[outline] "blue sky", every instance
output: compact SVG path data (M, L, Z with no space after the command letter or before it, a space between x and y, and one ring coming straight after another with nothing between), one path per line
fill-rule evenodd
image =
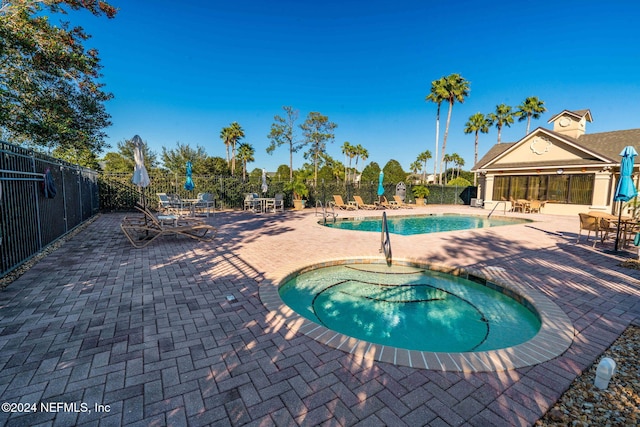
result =
M318 111L337 124L334 143L328 145L327 153L344 162L340 147L346 141L368 148L371 160L383 165L391 158L398 160L407 171L419 153L427 149L435 153L435 104L424 102L432 80L457 72L470 82L470 97L453 108L446 153L462 155L467 170L473 165L474 136L463 134L464 124L474 112L491 113L500 102L516 107L529 95L544 100L548 111L532 127L549 127L547 120L563 110L590 109L595 121L587 126L588 133L640 127L640 27L637 21L640 5L633 2L568 1L508 2L466 1L354 1L252 0L216 1L111 0L111 4L121 9L115 19L96 18L84 13L71 18L93 36L86 45L99 49L106 88L116 96L106 104L114 125L107 129L113 151L117 142L140 135L159 156L162 146L172 150L178 143L204 147L209 155L225 157L225 148L219 137L220 130L235 120L245 129L246 141L254 146L257 160L248 166L273 171L281 164L288 164L288 150L281 146L272 155L266 154L270 126L285 104L300 110L300 124L310 111ZM516 141L524 136L527 122L517 122L502 131L502 142ZM497 141L497 130L493 127L489 134L480 134L480 157ZM447 109L443 104L440 141L441 148ZM294 157L294 169L303 165L302 152Z

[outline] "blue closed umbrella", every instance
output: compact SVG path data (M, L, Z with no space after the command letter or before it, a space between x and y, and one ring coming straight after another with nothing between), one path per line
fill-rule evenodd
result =
M638 154L633 146L626 146L620 154L622 157L620 167L620 177L614 195L614 201L626 202L637 196L638 192L631 178L634 166L634 159ZM622 202L620 206L615 246L613 250L618 251L618 246L620 231L620 223L622 211Z
M190 161L187 161L186 166L186 181L184 185L185 190L192 191L195 187L195 186L192 179L192 165Z
M384 177L384 173L382 170L379 175L379 183L377 193L379 197L383 195L384 193L383 181Z

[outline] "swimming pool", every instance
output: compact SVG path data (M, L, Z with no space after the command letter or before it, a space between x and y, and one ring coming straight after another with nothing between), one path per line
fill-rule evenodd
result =
M433 215L391 216L386 216L390 234L411 235L453 231L511 225L533 222L531 220L518 218L495 217L489 218L482 216L450 214L439 214ZM320 223L328 227L350 230L381 232L381 217L363 217L361 218L340 218L333 222L329 221Z
M535 365L559 356L569 347L573 339L574 331L570 320L562 310L542 293L524 284L508 282L493 275L502 276L500 267L488 267L484 270L471 270L398 259L394 260L390 275L385 261L377 256L351 259L336 259L304 267L286 274L276 281L266 280L260 288L260 298L270 313L267 320L274 331L285 327L330 347L349 353L355 357L417 368L464 372L499 371ZM502 305L506 296L514 300L507 303L508 312L512 312L514 304L520 306L517 310L525 310L525 326L517 326L509 320L502 326L492 321L505 315L501 310L495 311L490 305ZM422 339L425 329L439 327L434 325L458 322L458 317L466 318L467 326L454 327L447 332L458 336L465 328L472 338L466 340L457 336L450 340L445 333L431 334L429 340ZM284 302L290 298L280 292L308 273L316 278L306 285L308 296L293 295L293 301ZM407 334L399 341L390 341L383 345L370 336L373 328L383 329L390 323L395 327L393 334ZM458 347L440 347L440 343L428 350L419 350L413 341L445 341ZM428 304L433 304L431 319L407 325L405 319L426 312ZM445 298L461 300L464 316L445 306ZM328 268L348 266L349 271L323 278L322 271ZM359 307L373 300L373 308L367 308L354 317L346 303ZM337 287L339 297L337 301L326 298L323 291L329 287ZM488 297L486 292L480 292L480 297L470 296L482 287L494 290L499 294ZM402 314L394 308L400 305L413 306L414 313ZM357 337L351 328L357 323L364 325L362 337ZM448 289L441 285L441 275L448 276L452 283ZM320 305L326 310L319 319L313 312ZM416 290L408 290L404 285L417 284ZM285 334L285 339L293 339L295 335ZM380 287L390 287L379 294ZM479 303L485 298L489 306Z

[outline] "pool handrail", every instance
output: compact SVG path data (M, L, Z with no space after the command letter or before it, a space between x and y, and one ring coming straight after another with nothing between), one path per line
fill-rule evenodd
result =
M386 212L383 212L382 215L381 240L381 246L379 252L384 252L386 262L389 267L392 263L392 253L389 232L387 220Z
M488 215L487 218L490 218L493 213L495 210L501 203L504 204L504 208L503 215L506 215L506 210L507 208L506 201L497 201L495 205L491 211Z

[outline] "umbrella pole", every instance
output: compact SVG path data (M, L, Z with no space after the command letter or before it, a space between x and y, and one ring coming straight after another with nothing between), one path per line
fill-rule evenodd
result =
M617 252L618 250L619 239L620 233L620 227L621 217L623 205L622 200L620 203L619 215L618 218L617 227L616 238L614 247L614 251Z

